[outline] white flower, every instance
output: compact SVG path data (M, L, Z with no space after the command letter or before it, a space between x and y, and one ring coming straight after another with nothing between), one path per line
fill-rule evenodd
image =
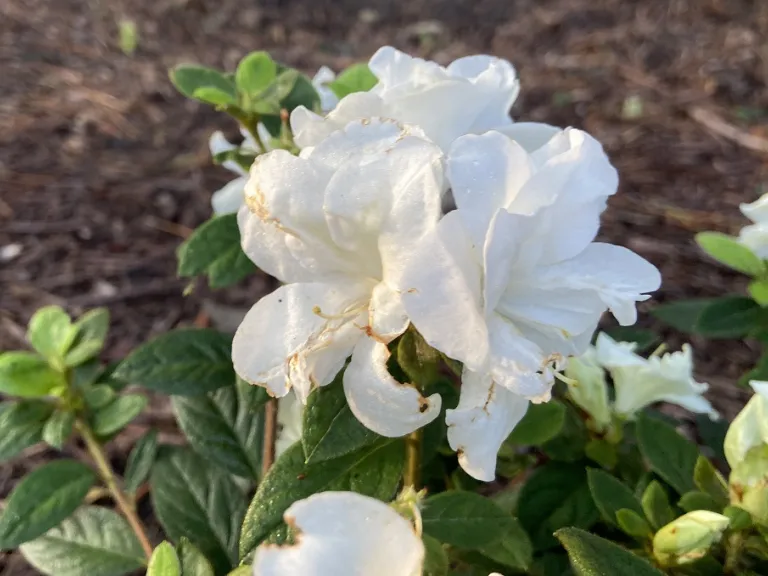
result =
M289 394L279 399L278 404L278 412L277 416L278 430L275 445L275 457L278 457L292 445L301 440L303 425L303 405L294 394Z
M756 393L733 421L727 431L724 443L724 452L729 465L733 468L742 461L749 450L764 444L768 444L768 382L758 381L751 381L750 385Z
M330 383L352 353L352 359L344 374L344 389L352 411L364 425L384 436L403 436L433 420L440 411L440 395L424 398L413 386L397 383L386 370L389 353L386 344L405 331L409 322L396 289L405 264L421 239L437 225L443 188L443 154L414 127L404 127L392 121L364 121L352 123L313 148L303 150L299 158L279 149L255 160L246 189L246 204L238 215L243 249L258 267L287 284L259 301L248 313L233 338L233 361L238 374L249 382L265 386L272 396L284 397L292 387L304 404L312 388Z
M589 414L595 425L595 429L600 432L606 430L611 423L611 411L608 398L608 388L604 368L598 363L596 349L591 346L581 357L569 359L565 374L576 382L568 386L568 393L572 401Z
M295 544L280 546L264 544L257 549L253 565L253 576L421 576L425 553L421 539L411 524L385 503L353 492L323 492L294 503L285 511L284 521L297 532Z
M391 118L403 123L419 125L429 138L446 150L457 137L470 133L479 133L512 123L508 113L519 91L519 83L515 70L508 61L488 56L471 56L458 59L445 68L433 62L411 57L390 47L381 47L371 59L368 66L379 81L370 91L350 94L341 100L333 112L324 118L300 106L291 114L291 123L296 143L301 147L314 146L334 131L340 129L350 121L365 118L382 117Z
M339 101L338 97L335 94L327 85L335 80L336 75L329 67L322 66L315 75L312 80L312 84L320 98L320 108L326 114L336 107Z
M693 376L693 362L692 351L689 345L683 345L682 351L651 357L646 359L633 352L634 344L618 343L602 332L596 341L596 355L598 362L610 371L615 386L615 397L614 408L615 412L625 417L630 417L647 406L657 402L666 402L678 405L693 412L709 414L713 418L717 418L717 413L709 402L701 395L708 390L708 384L696 382Z
M740 208L743 214L755 223L742 228L739 237L740 242L752 250L755 254L764 259L768 259L768 193L761 196L758 200L750 204L741 204Z
M507 432L523 414L528 402L548 400L555 370L565 356L583 354L602 313L609 308L623 325L636 320L635 304L660 285L659 270L626 248L593 242L607 198L617 190L617 175L597 141L577 129L558 130L550 126L514 124L505 130L507 136L497 132L459 138L451 147L447 171L458 209L446 215L435 230L428 234L409 263L401 284L404 306L415 326L433 347L465 364L463 395L471 395L447 415L449 443L460 453L460 464L474 477L485 480L493 479L495 455Z

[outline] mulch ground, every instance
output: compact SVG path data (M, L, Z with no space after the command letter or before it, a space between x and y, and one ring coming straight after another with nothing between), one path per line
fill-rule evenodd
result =
M412 0L407 2L340 0L120 0L3 0L0 13L0 350L22 347L25 322L37 307L57 302L75 314L93 306L108 305L114 319L107 359L117 359L151 336L195 319L205 299L246 306L275 285L270 279L256 276L248 285L212 295L203 285L184 297L186 282L175 278L175 250L188 231L210 216L210 194L230 179L229 172L211 165L206 139L215 128L236 135L234 122L175 93L167 78L167 69L178 62L196 62L232 69L241 56L254 49L268 49L276 59L312 73L323 63L337 69L368 58L380 45L391 44L445 64L462 55L481 52L506 57L518 67L524 89L512 112L516 118L583 127L602 141L621 174L621 188L604 217L603 239L632 248L661 268L665 284L651 303L743 291L745 280L705 258L693 243L694 233L708 229L734 233L745 223L737 207L768 189L768 3L757 0L545 0ZM724 413L734 415L746 395L733 384L760 355L756 343L694 341L699 377L713 384L711 398ZM137 51L129 57L118 49L118 21L134 20L139 32ZM657 327L674 347L685 340L642 316L641 324Z

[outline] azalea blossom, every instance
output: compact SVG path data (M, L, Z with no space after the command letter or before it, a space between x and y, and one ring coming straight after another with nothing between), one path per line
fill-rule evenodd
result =
M734 468L743 461L746 455L751 449L768 444L768 382L754 380L749 383L755 393L746 405L729 426L724 443L724 452L729 465Z
M524 414L529 401L548 401L554 373L569 355L583 354L603 312L609 309L623 325L636 322L635 304L660 285L659 270L626 248L594 241L607 198L617 190L617 175L598 142L578 129L559 130L547 125L513 124L502 132L463 136L452 145L447 162L448 176L457 205L421 243L408 264L400 285L405 308L413 323L429 344L465 365L459 408L447 412L449 444L458 452L461 466L477 479L490 480L494 477L496 454L501 443Z
M303 107L295 109L290 117L295 143L301 147L314 146L336 130L343 128L348 122L365 118L382 117L391 118L403 123L418 125L430 139L446 150L457 137L470 133L480 133L510 124L509 111L519 92L519 83L515 69L506 60L484 55L471 56L458 59L446 67L411 56L387 46L379 49L369 61L369 68L379 81L370 91L350 94L342 99L330 114L322 117Z
M618 343L602 332L596 342L596 360L611 373L615 389L614 409L616 413L625 417L631 417L636 413L646 407L657 402L666 402L678 405L696 413L705 413L714 419L718 416L711 404L702 394L708 390L708 384L697 382L693 376L693 359L691 347L685 343L681 351L643 358L634 352L635 344L625 343Z
M754 223L744 227L740 232L739 241L750 249L761 258L768 259L768 192L752 203L748 204L741 204L740 208L743 214Z
M405 331L409 323L397 288L404 266L422 238L437 225L444 186L442 153L418 128L402 126L393 121L373 120L352 123L313 148L304 149L299 157L279 149L255 159L246 188L246 203L238 215L243 250L257 266L286 284L259 301L247 314L234 337L232 354L236 371L245 380L265 387L272 396L284 397L292 388L304 404L313 387L328 385L352 355L342 382L351 410L364 425L384 436L402 436L428 423L440 413L440 395L424 398L415 387L398 383L387 371L387 344Z

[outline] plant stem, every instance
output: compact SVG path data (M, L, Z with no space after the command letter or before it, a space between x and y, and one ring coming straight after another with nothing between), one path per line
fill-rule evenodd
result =
M727 540L725 564L724 565L724 573L729 575L732 574L736 574L739 564L740 556L743 543L743 536L737 532L731 535Z
M100 444L87 424L81 420L77 420L76 425L85 443L87 449L96 464L97 469L113 498L136 535L148 560L152 554L152 546L146 534L145 529L133 507L118 486L116 476Z
M265 407L265 419L264 440L262 460L262 478L266 475L274 462L275 458L275 447L278 424L277 420L278 402L276 398L271 398L267 403Z
M404 475L404 487L410 486L417 491L421 489L421 463L422 441L422 428L410 433L406 438L406 459Z

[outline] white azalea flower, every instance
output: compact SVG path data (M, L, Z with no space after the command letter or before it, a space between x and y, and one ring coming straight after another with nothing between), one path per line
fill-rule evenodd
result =
M291 446L295 443L301 440L303 425L303 405L298 399L295 394L289 394L278 400L278 412L277 417L278 429L275 444L275 457L277 458Z
M742 204L740 208L743 214L749 218L754 224L746 226L741 230L739 237L740 242L749 248L761 258L768 259L768 193L761 196L758 200L750 204Z
M756 393L733 421L727 431L724 443L724 452L729 465L733 468L742 461L749 450L768 443L768 382L758 381L751 381L750 385Z
M612 420L608 397L608 388L604 368L598 363L596 348L591 347L580 357L569 359L565 374L569 378L576 381L568 387L568 393L572 401L590 415L597 431L601 432L607 429Z
M414 387L396 382L385 369L389 354L386 344L404 332L409 322L397 290L403 268L422 238L437 225L443 188L443 154L418 128L401 126L393 121L355 121L314 148L304 149L299 158L279 149L256 159L246 189L246 204L238 215L243 249L258 267L287 284L259 301L246 315L233 340L233 361L238 374L251 383L265 386L272 396L284 397L292 387L304 404L312 388L330 383L352 353L352 360L345 372L344 389L351 409L362 423L384 436L403 436L433 420L440 413L440 395L424 398Z
M508 61L489 56L471 56L458 59L446 67L405 54L391 47L381 47L371 59L368 66L379 81L369 92L354 93L343 98L329 115L323 118L302 107L295 109L290 118L296 143L301 147L314 146L330 134L353 120L376 117L392 118L404 123L419 125L429 138L446 150L457 137L470 133L479 133L512 123L508 113L519 91L519 83L515 70Z
M461 465L474 477L487 481L494 477L493 459L507 432L523 414L528 402L548 400L554 372L565 356L583 354L602 313L609 308L623 325L636 320L635 303L660 286L660 274L655 267L626 248L593 242L607 198L617 190L617 176L598 142L585 133L571 128L563 131L540 125L512 125L503 134L493 131L481 136L463 136L454 143L449 154L448 175L458 209L446 215L435 230L428 234L410 261L401 284L404 306L415 326L433 347L465 364L463 395L471 395L448 415L448 442L459 452Z
M320 98L320 104L321 110L326 114L336 107L339 101L338 97L335 94L327 85L336 79L336 75L331 69L326 66L322 66L315 75L312 80L313 85Z
M614 411L625 417L631 417L640 410L656 402L666 402L678 405L693 412L709 414L713 419L718 416L711 404L701 395L708 390L708 384L696 382L693 376L693 360L692 351L689 345L683 345L682 351L651 357L646 359L632 352L634 345L616 342L602 332L596 342L597 360L610 371L615 387Z

